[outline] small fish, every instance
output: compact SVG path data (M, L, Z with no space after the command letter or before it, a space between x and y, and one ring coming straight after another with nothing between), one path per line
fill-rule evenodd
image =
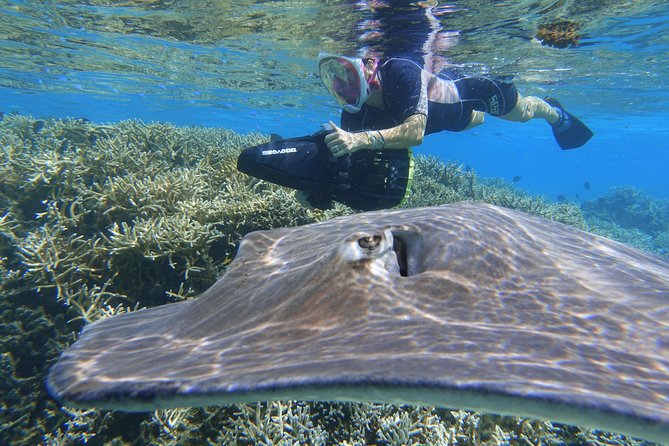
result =
M523 178L519 175L515 175L512 180L514 183L518 182Z
M586 181L583 185L584 188L589 190L590 188L590 182L588 181Z
M38 120L34 122L32 126L32 129L34 133L37 133L44 127L45 123L43 120Z

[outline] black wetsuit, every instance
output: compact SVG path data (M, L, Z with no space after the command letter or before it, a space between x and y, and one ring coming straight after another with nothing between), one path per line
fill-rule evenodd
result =
M423 114L427 116L426 134L444 131L463 131L469 123L474 110L481 111L494 116L501 116L511 111L516 106L518 95L516 88L512 83L481 77L461 77L457 79L451 79L429 73L413 61L399 58L393 58L380 62L378 73L382 85L383 109L369 106L365 103L359 112L353 113L343 111L341 117L341 127L348 131L377 130L393 127L403 123L410 115Z

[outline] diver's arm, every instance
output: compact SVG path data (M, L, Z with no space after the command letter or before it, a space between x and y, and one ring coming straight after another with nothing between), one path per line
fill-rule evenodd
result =
M348 132L340 128L330 121L330 124L335 131L325 137L325 142L335 157L337 157L363 149L402 149L422 144L426 126L427 118L424 114L416 114L410 116L401 124L397 126L382 130L374 130L358 132Z
M426 127L427 117L422 114L415 114L410 116L400 125L376 132L381 134L382 138L385 143L383 148L394 149L402 149L417 146L422 144Z

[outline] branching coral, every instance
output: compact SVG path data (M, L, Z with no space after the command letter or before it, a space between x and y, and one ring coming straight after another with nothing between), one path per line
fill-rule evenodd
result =
M285 403L278 401L265 404L241 404L237 406L237 411L230 419L229 428L221 432L215 444L261 444L265 445L282 444L326 444L327 437L322 428L313 424L308 405L297 403Z
M37 296L30 293L21 293L10 297L2 295L0 301L0 444L22 445L39 444L43 433L54 429L65 420L61 417L53 419L47 415L57 404L40 394L43 384L44 375L54 356L74 339L67 327L63 315L51 316L37 300Z
M586 225L580 208L575 204L566 202L562 203L549 202L543 196L535 196L519 190L500 180L486 180L476 188L475 199L479 201L518 210L536 215L573 226L581 229L585 229Z
M250 230L315 221L317 215L301 208L285 190L238 174L235 168L236 156L243 147L264 140L258 133L245 137L226 130L178 128L167 124L125 121L113 126L96 126L86 122L49 120L38 122L27 117L13 116L3 120L0 140L5 147L2 167L5 178L0 196L18 225L10 232L2 228L16 248L15 256L21 261L27 279L43 292L53 289L56 298L70 302L86 320L104 313L94 308L116 307L121 301L151 305L164 301L166 291L185 287L201 291L212 282L232 256L241 237ZM3 255L2 267L6 271L11 259Z
M37 285L38 291L49 288L56 288L56 299L62 299L64 295L63 287L74 287L79 286L85 282L86 278L91 276L101 278L100 270L94 266L90 258L100 239L87 239L82 235L67 235L62 227L47 224L25 236L19 249L19 255L25 268L25 272Z
M23 276L21 268L16 265L16 251L20 239L15 232L19 228L19 224L14 221L11 214L8 212L0 217L0 295L7 296L20 293L24 290L24 285Z
M511 185L501 180L479 180L474 172L465 170L461 166L451 163L447 164L433 157L418 157L416 163L413 188L405 204L406 207L434 205L442 204L465 200L473 200L497 205L530 213L577 227L582 229L586 226L580 209L577 205L569 203L555 203L549 202L540 196L534 196L515 188Z
M206 437L208 445L250 445L301 444L324 445L336 444L347 445L369 444L390 445L433 445L437 446L470 445L494 446L503 445L539 445L556 446L566 444L640 444L632 440L587 429L569 428L544 421L424 407L363 403L316 402L310 403L273 401L268 403L245 404L220 408L194 409L176 409L156 412L150 422L144 423L142 438L147 442L150 438L156 444L196 444Z
M604 196L583 204L583 208L589 227L591 231L617 240L648 251L653 251L661 255L669 256L669 200L654 199L639 189L630 186L612 187Z
M653 235L658 232L669 230L669 200L654 199L639 189L629 186L612 187L604 196L583 204L583 208L588 218L596 218L615 222L620 226L628 228L635 228L648 234Z

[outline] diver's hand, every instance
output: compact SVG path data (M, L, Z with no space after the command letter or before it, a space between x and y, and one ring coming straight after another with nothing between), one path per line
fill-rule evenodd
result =
M348 132L340 128L330 121L330 125L334 131L325 137L325 143L335 157L340 157L347 154L353 153L368 146L368 137L366 133L354 133Z

